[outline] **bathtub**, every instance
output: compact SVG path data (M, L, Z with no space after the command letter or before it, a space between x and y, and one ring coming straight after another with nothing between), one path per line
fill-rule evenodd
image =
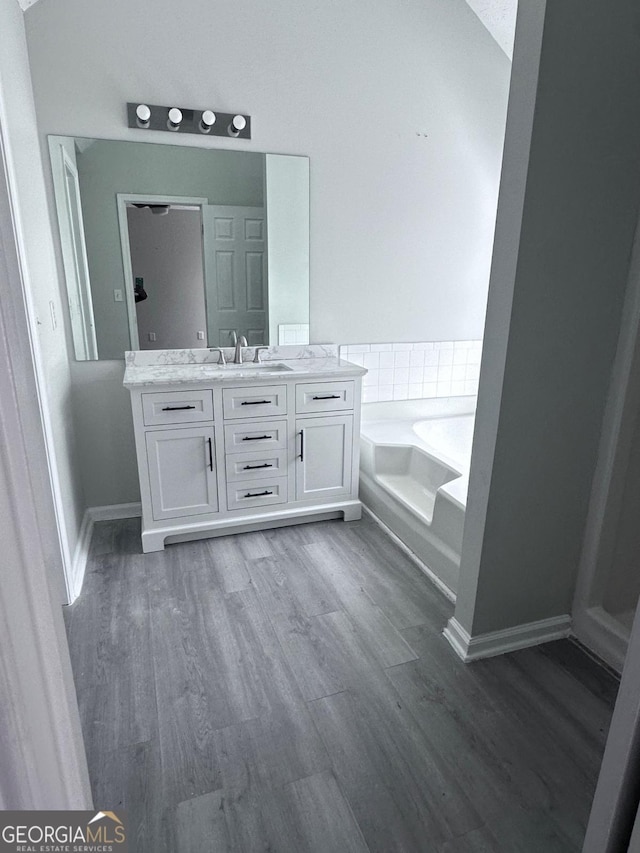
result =
M457 591L475 413L475 396L365 404L363 408L361 434L360 495L363 502L415 555L426 568L429 575L449 598L454 599Z

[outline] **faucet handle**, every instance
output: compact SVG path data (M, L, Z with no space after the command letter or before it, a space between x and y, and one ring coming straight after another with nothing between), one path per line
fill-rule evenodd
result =
M258 364L261 363L260 355L260 351L263 350L267 350L270 348L267 346L256 346L255 348L255 352L253 362Z
M210 351L214 351L219 353L219 356L218 363L223 366L226 365L226 362L223 348L219 347L215 347L210 349Z
M241 347L246 347L248 346L246 337L243 335L241 335L237 342Z

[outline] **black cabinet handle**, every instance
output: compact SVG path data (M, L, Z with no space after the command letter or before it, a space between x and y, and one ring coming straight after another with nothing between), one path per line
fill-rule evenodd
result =
M246 493L244 497L247 498L257 497L264 496L272 495L274 491L265 490L265 491L258 493Z
M273 401L267 400L259 400L257 401L242 401L241 404L243 406L250 405L254 405L269 404Z
M186 405L184 406L168 406L163 408L162 411L171 411L188 410L192 410L197 407L193 405Z
M311 399L316 400L339 399L340 399L342 395L338 395L334 394L333 395L315 396Z
M243 470L253 470L258 469L269 468L273 467L273 465L269 463L262 463L264 464L252 465L248 465L244 466Z
M304 430L301 430L300 433L300 461L304 461Z
M209 459L209 466L211 471L215 470L214 469L213 464L213 459L212 440L210 436L207 440L208 441Z
M261 436L254 437L248 436L246 436L241 439L244 441L265 440L269 439L273 439L273 436L269 435L263 435Z

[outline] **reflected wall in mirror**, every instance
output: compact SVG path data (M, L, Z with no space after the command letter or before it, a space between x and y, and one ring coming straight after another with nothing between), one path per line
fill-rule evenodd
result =
M309 317L309 160L303 157L144 143L51 136L49 144L75 355L78 360L122 358L125 350L230 346L234 335L244 335L250 345L308 343Z

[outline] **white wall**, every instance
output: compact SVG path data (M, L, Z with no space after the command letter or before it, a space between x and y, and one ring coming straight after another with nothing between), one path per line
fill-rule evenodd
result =
M22 15L14 0L0 0L0 30L3 39L0 54L0 325L0 535L1 557L0 621L2 633L0 652L0 809L85 809L91 807L91 795L60 600L62 589L62 555L58 535L41 410L42 390L36 381L34 355L40 363L39 344L48 345L47 353L55 353L50 336L39 335L32 314L46 284L55 278L38 147Z
M207 140L204 144L229 148L309 155L311 172L311 341L349 342L478 339L482 334L510 68L508 60L464 0L390 0L384 3L295 0L275 0L257 14L255 0L187 0L177 21L174 0L132 4L129 0L42 0L25 13L40 132L45 133L140 140L140 131L127 129L125 103L138 97L148 102L243 111L252 115L252 141ZM110 398L109 418L93 437L92 454L83 460L87 493L92 493L120 467L124 484L134 456L106 457L110 427L122 433L131 416L121 405L122 366L86 364L73 368L83 394L91 395L92 377ZM201 138L187 135L175 141L188 146L203 144ZM137 497L123 485L116 496L123 502ZM166 144L169 135L157 132L154 137ZM88 432L81 411L80 434Z
M142 277L147 298L136 304L138 334L141 349L173 349L206 347L207 324L203 267L201 217L199 209L170 209L166 215L155 215L147 208L140 209L129 207L127 213L133 277ZM154 342L148 341L151 331L157 336ZM203 341L197 338L198 330L204 334Z
M278 324L309 324L309 164L307 160L267 155L265 167L266 208L267 212L269 313L269 341L278 343Z
M512 58L518 4L518 0L466 0L508 57Z
M68 320L66 301L61 295L53 247L52 226L55 209L48 208L35 115L22 14L13 0L3 0L0 4L2 43L0 54L0 93L7 137L7 165L12 188L16 195L15 215L19 225L19 237L24 257L23 273L27 282L36 353L44 381L41 391L46 410L45 427L54 440L50 463L57 476L58 513L63 551L68 562L72 559L77 542L84 506L79 460L76 453L75 430L72 414L70 371L65 338L65 324ZM57 580L62 590L62 578L58 553L50 555L50 565L60 576Z
M570 613L603 415L617 341L640 198L640 113L634 107L640 100L640 8L634 0L619 0L606 6L598 0L547 0L541 54L531 55L526 40L527 26L540 29L546 0L520 4L513 70L513 98L507 123L504 168L487 317L456 618L472 637Z
M253 115L252 142L206 140L209 145L311 156L312 262L312 336L319 341L477 339L482 332L510 66L505 56L463 0L395 0L382 4L275 0L259 15L253 1L190 0L184 28L167 26L176 14L172 0L133 4L124 0L43 0L27 11L27 29L41 132L140 140L140 132L125 127L125 102L137 96L154 103L175 103L243 110ZM202 138L185 136L169 141L201 146ZM163 73L158 57L171 56L172 73ZM387 310L397 304L412 306L412 312ZM167 144L167 133L154 136ZM391 285L397 298L388 300Z

